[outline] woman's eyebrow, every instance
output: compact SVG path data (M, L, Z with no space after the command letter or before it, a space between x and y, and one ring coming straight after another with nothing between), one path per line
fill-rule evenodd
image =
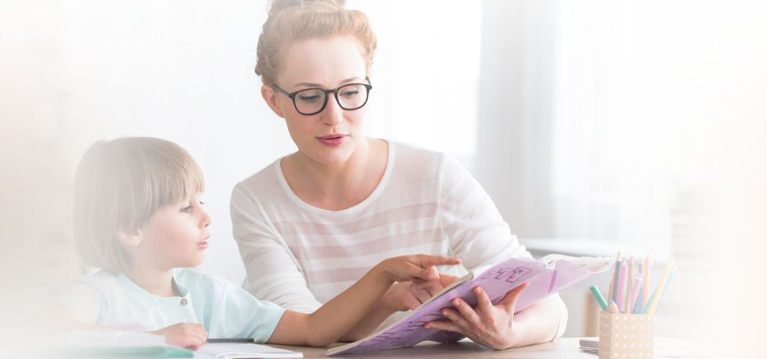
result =
M344 83L348 83L356 80L359 81L363 80L363 78L355 76L356 77L353 77L346 79L341 82L342 84Z
M304 82L302 82L294 85L294 87L313 87L311 88L317 87L321 88L322 86L321 84ZM354 76L341 81L341 84L349 83L354 81L356 80L361 82L362 78L357 76Z
M310 83L302 82L303 83L298 83L293 86L296 87L321 87L321 85L319 84L314 83Z

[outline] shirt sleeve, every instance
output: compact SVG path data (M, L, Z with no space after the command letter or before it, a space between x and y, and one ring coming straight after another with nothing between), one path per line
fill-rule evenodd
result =
M511 233L509 226L503 219L489 196L480 185L461 165L451 158L443 156L441 165L440 178L440 193L438 214L442 231L450 241L450 247L456 257L461 258L464 266L470 270L475 270L481 267L489 266L513 256L532 257Z
M83 323L94 324L99 324L99 320L101 313L104 308L104 299L100 293L92 287L84 283L74 282L56 294L52 304L60 310L62 317Z
M289 248L274 227L270 225L264 210L257 202L255 196L239 184L234 190L232 195L230 210L233 226L234 237L238 245L246 271L246 289L257 298L275 303L284 308L304 313L311 313L321 306L307 286L306 280Z
M479 271L512 256L533 257L519 242L516 236L512 235L508 224L503 220L494 203L478 182L458 162L443 155L440 174L440 191L439 206L440 226L450 242L450 247L454 256L460 258L464 266L469 270ZM566 327L568 316L567 308L559 295L555 293L552 297L560 307L560 319L557 337L561 337Z
M226 318L218 323L222 327L210 332L222 332L224 337L244 337L253 338L260 343L265 343L272 335L285 311L285 309L272 302L259 300L243 289L227 281L224 285L224 298L222 310L223 310L219 318Z

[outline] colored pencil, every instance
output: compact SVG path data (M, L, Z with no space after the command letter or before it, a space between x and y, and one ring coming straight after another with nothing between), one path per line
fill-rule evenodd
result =
M664 273L658 285L653 293L650 303L644 310L647 314L654 314L660 300L661 295L663 292L669 278L671 274L672 269L674 266L674 257L672 256L669 260L664 271Z

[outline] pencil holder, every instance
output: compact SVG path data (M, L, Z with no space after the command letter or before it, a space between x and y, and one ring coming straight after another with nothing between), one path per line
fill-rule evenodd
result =
M642 314L633 314L611 313L607 311L600 311L599 338L599 359L635 358L636 359L645 358L650 359L654 358L653 354L654 342L654 324L655 320L654 315Z

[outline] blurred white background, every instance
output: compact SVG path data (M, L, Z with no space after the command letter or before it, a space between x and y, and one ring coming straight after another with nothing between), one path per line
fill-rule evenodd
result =
M683 337L708 329L689 320L710 300L689 301L703 289L707 270L717 254L763 256L759 226L740 223L745 218L764 219L767 103L767 6L757 2L589 0L382 1L349 1L348 7L366 12L380 41L370 80L374 84L366 126L368 134L450 153L469 168L493 198L512 229L537 256L553 251L580 255L655 254L661 262L673 252L680 260L680 272L665 310L669 323L660 331ZM2 144L2 215L9 250L2 251L3 279L42 294L39 283L52 284L78 271L69 243L69 193L77 161L91 142L123 136L155 136L175 141L191 151L206 175L206 202L213 217L213 242L201 270L239 282L245 275L232 235L227 205L234 184L295 149L284 126L260 99L260 80L253 72L256 44L266 13L266 0L201 1L0 0L0 140ZM572 313L567 335L591 334L587 298L581 288L563 294ZM15 273L35 273L32 255L47 268L61 268L53 275L44 271L25 280ZM754 217L733 216L740 210Z

